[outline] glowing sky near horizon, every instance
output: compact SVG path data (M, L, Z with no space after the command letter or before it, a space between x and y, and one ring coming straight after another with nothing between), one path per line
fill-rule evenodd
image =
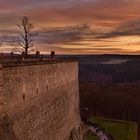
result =
M43 53L48 53L52 50L56 50L56 53L79 54L102 54L106 53L129 54L139 54L140 52L140 0L0 0L0 42L1 40L0 50L1 52L8 51L14 51L18 47L15 43L16 33L17 27L14 25L19 21L19 17L24 15L29 16L34 26L34 30L39 34L35 40L34 45L35 50L39 50Z

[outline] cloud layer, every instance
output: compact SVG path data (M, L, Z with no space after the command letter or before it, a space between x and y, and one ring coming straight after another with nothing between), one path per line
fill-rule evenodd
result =
M15 32L16 28L15 25L18 21L18 18L23 15L29 16L34 24L36 31L39 34L36 40L37 45L40 44L40 47L37 46L37 49L42 49L40 50L46 52L50 51L50 48L56 49L60 53L76 53L80 52L84 53L102 53L106 52L111 53L128 53L139 52L140 49L138 44L138 40L140 33L140 0L77 0L16 0L0 0L0 39L4 44L13 45L13 43L16 38ZM130 37L132 38L130 41Z

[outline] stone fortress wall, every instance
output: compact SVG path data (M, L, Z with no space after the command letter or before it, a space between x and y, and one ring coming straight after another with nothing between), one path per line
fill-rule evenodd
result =
M63 62L47 64L48 63L41 64L31 65L3 66L0 69L0 140L82 140L82 132L80 116L79 109L79 97L78 74L78 61L71 61L69 62Z

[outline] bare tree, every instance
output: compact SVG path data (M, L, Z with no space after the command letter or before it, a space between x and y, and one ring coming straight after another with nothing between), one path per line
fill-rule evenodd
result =
M34 28L32 23L30 21L29 17L25 16L24 16L20 18L20 21L17 25L19 29L18 36L17 44L18 43L23 49L25 54L25 58L28 54L28 52L31 47L33 47L33 39L36 35L37 34L33 33L32 29Z

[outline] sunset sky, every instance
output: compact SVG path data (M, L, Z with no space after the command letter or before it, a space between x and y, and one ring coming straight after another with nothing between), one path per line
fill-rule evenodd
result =
M48 53L52 50L56 51L56 53L61 54L65 53L68 54L107 54L111 53L124 54L140 54L140 0L0 0L0 43L1 41L0 50L2 52L6 52L15 51L18 47L15 42L17 29L16 25L19 21L19 17L24 15L28 16L31 20L34 26L34 32L37 32L38 35L35 39L34 45L34 49L42 52L43 53Z

